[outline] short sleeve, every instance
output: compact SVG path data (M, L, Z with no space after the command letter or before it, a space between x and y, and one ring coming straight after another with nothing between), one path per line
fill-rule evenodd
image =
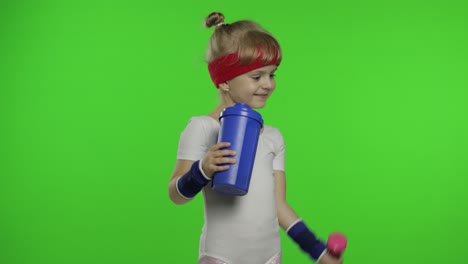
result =
M275 156L273 160L273 170L285 171L285 146L284 139L281 133L278 129L276 129L275 138L274 142L275 142L274 150L275 152Z
M194 117L192 117L183 131L180 136L178 147L177 155L177 159L190 160L196 161L202 159L207 151L206 137L207 133L202 119Z

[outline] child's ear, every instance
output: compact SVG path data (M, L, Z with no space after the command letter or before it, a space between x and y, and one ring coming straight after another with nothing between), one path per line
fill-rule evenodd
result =
M227 82L224 82L219 84L219 89L225 92L228 91L229 91L229 86Z

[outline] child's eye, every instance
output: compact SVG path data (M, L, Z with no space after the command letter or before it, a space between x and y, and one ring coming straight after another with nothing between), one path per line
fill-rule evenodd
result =
M259 80L260 78L260 76L253 76L252 78L255 80Z
M270 77L270 78L274 78L276 75L275 74L271 74Z

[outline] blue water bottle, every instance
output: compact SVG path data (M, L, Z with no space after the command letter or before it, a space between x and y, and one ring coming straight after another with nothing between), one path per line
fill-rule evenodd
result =
M228 195L241 196L247 194L249 187L253 167L256 154L257 146L260 133L263 126L263 120L260 114L252 109L246 104L237 102L234 106L228 107L221 113L219 118L220 122L220 129L218 138L218 142L229 142L232 144L226 149L235 150L237 154L234 158L238 161L234 164L231 164L228 170L215 173L213 177L212 189L218 192Z

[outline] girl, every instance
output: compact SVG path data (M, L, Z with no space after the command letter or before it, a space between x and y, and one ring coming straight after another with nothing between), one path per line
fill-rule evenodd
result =
M316 238L285 200L284 144L282 135L278 129L265 125L260 135L249 190L245 196L227 196L214 192L208 184L215 172L227 170L230 164L235 164L235 152L227 149L229 142L216 143L220 125L217 118L224 109L238 102L246 103L252 108L263 108L275 88L274 72L280 64L282 56L280 47L276 39L255 22L243 20L230 24L224 24L224 17L221 13L213 12L205 19L206 27L216 27L208 46L207 59L210 76L221 97L221 102L209 115L192 117L182 134L179 142L176 165L169 184L169 197L175 204L185 204L201 191L204 197L205 219L200 240L199 251L199 264L274 264L281 263L281 255L279 227L283 228L287 233L312 259L324 264L338 264L343 262L328 254L324 243Z

